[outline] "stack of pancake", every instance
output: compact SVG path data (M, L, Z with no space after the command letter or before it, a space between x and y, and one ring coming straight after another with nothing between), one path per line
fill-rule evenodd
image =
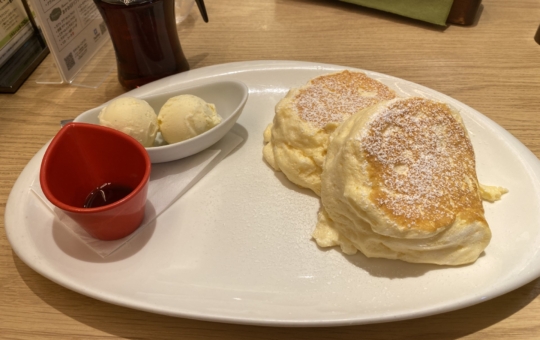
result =
M395 98L395 93L385 85L371 78L360 72L343 71L318 77L311 80L303 87L290 90L286 96L277 104L273 123L268 126L264 134L265 146L263 150L263 155L267 162L276 170L281 170L289 180L298 185L312 190L320 196L320 178L328 144L329 136L342 122L357 112L380 102Z
M457 112L445 104L421 98L414 97L393 100L368 109L346 121L332 136L322 175L322 203L328 216L319 219L319 229L331 227L344 236L358 249L368 257L381 257L416 262L456 265L474 262L490 241L491 233L485 219L475 167L474 152L461 118Z
M490 242L491 233L484 216L480 186L476 176L474 152L463 122L458 112L446 104L419 97L399 98L386 86L360 72L345 71L315 78L301 88L292 90L277 105L274 121L265 131L264 157L274 169L283 171L289 180L320 195L322 205L313 237L321 247L340 245L345 254L354 254L359 249L365 256L403 260L409 262L457 265L474 262Z

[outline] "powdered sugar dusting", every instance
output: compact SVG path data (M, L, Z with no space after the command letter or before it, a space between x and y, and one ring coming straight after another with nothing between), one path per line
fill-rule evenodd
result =
M346 119L358 111L378 103L385 100L393 99L395 95L393 91L383 84L371 78L360 72L343 71L343 72L326 75L315 78L305 87L296 94L295 100L297 109L301 118L305 121L312 123L322 129L327 123L339 123Z
M372 118L364 132L359 138L361 147L365 153L368 164L370 179L374 184L370 196L371 200L402 224L427 229L435 229L446 226L454 220L456 212L471 209L482 209L477 187L474 153L466 132L460 123L451 115L450 108L445 104L421 98L409 98L392 102Z

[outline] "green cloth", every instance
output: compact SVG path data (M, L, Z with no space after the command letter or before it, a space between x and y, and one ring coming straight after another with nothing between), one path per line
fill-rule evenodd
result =
M384 11L419 20L443 26L446 26L446 21L450 11L453 1L454 0L339 0L346 2L355 4Z

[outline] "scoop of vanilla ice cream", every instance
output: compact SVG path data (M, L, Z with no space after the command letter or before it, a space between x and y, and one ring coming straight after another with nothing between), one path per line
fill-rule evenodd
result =
M115 100L101 110L98 116L101 125L115 129L125 133L131 136L140 142L143 146L148 147L152 146L159 128L156 114L152 107L145 101L140 99L129 97L124 97Z
M159 127L164 140L170 144L186 140L194 137L212 128L221 122L221 118L216 111L215 105L207 103L202 99L193 95L180 95L171 98L164 104L159 113L158 118Z

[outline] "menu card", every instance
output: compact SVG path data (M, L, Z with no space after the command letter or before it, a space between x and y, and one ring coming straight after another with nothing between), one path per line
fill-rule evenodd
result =
M340 0L342 1L351 3L388 12L407 17L428 22L438 25L445 26L454 0L383 0Z
M33 35L34 30L22 4L21 0L0 0L0 66L6 63L9 58Z
M70 83L77 73L110 38L105 24L94 2L90 0L32 0L35 14L46 40L51 53L55 59L57 67L64 81Z

